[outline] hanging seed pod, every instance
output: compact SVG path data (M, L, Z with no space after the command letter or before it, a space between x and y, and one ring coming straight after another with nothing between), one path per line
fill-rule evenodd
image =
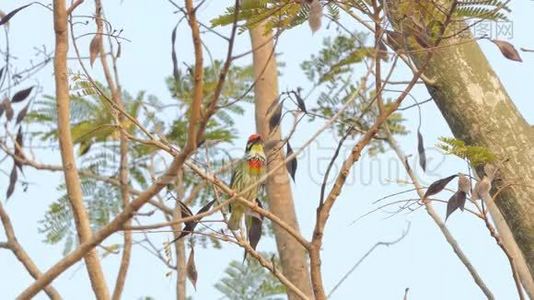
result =
M463 174L459 174L458 186L458 190L463 192L466 194L470 194L471 190L471 183L468 177Z

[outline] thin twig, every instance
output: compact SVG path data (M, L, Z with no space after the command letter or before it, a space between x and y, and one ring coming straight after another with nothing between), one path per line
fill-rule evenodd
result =
M477 271L450 232L443 221L434 209L430 201L425 201L424 203L426 210L443 234L446 240L453 249L457 256L467 269L470 274L483 293L485 294L488 299L495 299L492 293L481 278ZM423 189L413 171L409 166L402 151L389 131L386 129L389 145L393 149L405 168L408 175L411 179L422 202L424 196Z
M73 2L67 10L67 15L71 15L74 10L85 1L83 0L75 0L77 1Z
M103 19L103 8L100 0L95 0L95 20L98 34L94 37L99 39L100 50L98 48L101 64L108 87L111 92L111 97L114 103L124 111L125 107L122 98L122 92L118 81L118 77L113 78L108 64L106 52L103 40L103 32L104 28ZM125 116L119 113L116 118L119 129L119 153L120 157L119 172L119 179L122 207L128 205L130 196L128 178L129 169L128 164L128 138L125 129L121 127L125 120ZM125 232L123 238L124 239L122 253L119 270L112 295L112 299L119 300L123 291L129 267L132 248L132 238L130 232ZM113 61L113 67L116 71L116 61L112 55ZM125 223L129 224L130 220Z
M332 295L358 267L358 266L380 246L386 246L388 247L396 244L405 238L409 232L410 228L410 223L408 223L408 227L403 231L400 237L392 241L386 242L382 241L378 242L373 246L354 264L349 271L345 273L343 277L335 285L328 294L327 296L329 299Z

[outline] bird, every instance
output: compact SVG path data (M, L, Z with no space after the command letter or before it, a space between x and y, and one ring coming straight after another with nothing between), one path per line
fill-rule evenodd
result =
M232 174L230 185L231 189L245 199L253 203L256 201L260 188L260 184L256 184L265 172L266 159L263 142L261 135L256 133L249 136L246 146L244 157L238 162ZM228 229L233 230L239 230L242 218L247 209L246 205L235 200L230 206L231 215L228 221ZM245 190L247 190L245 193L240 193Z

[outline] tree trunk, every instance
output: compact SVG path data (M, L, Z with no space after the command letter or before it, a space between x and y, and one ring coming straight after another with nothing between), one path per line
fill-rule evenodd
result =
M269 123L265 116L268 108L278 99L278 76L271 32L265 33L265 26L259 25L250 30L251 41L253 50L253 60L254 76L256 83L254 87L256 112L256 126L259 132L265 140L267 145L271 141L281 140L281 133L279 129L269 135ZM299 289L311 298L312 294L309 272L305 249L289 234L274 223L273 225L283 273ZM268 178L266 185L271 212L298 231L299 227L295 211L288 174L284 168L280 168ZM279 165L284 159L284 155L279 151L274 152L266 147L269 164L271 166ZM298 296L288 291L288 299L298 299Z
M530 297L534 299L534 293L532 277L534 273L534 212L534 165L531 160L534 156L534 132L515 106L478 45L469 34L463 34L444 40L436 50L425 70L425 76L434 81L427 88L450 127L455 137L464 141L470 145L481 145L497 155L498 179L494 184L497 190L503 188L495 202L507 223L499 222L499 214L492 214L498 230L506 246L510 250L524 286ZM403 15L401 11L403 6L396 0L386 2L390 18L397 28L408 28L398 24ZM409 6L415 16L422 9L414 2ZM415 63L420 66L422 57L415 52L411 56ZM517 243L516 245L509 234L508 225ZM453 33L448 31L446 35Z

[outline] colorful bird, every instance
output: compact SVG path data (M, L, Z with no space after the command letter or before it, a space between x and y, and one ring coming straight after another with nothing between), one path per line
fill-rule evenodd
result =
M260 186L257 182L264 173L265 169L266 156L265 156L262 138L259 134L252 134L248 139L245 151L245 156L237 165L232 175L230 187L242 197L251 202L255 202L259 192ZM227 225L230 230L237 230L240 228L241 220L247 208L244 204L234 201L230 206L231 215ZM247 189L248 189L245 193L240 193Z

